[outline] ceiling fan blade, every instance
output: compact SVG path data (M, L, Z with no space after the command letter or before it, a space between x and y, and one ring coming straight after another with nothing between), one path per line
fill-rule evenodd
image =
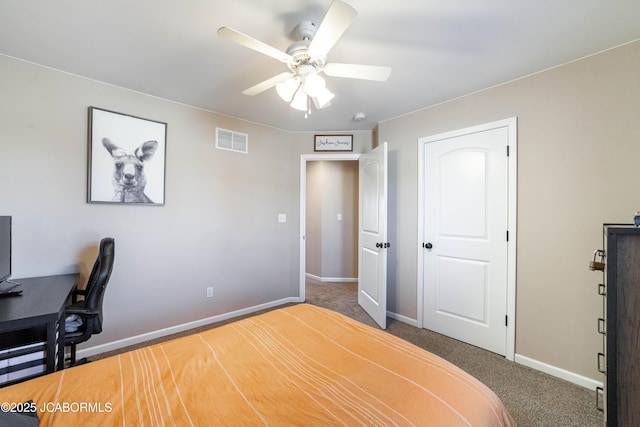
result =
M293 62L293 58L288 54L267 44L229 27L220 27L217 32L218 35L226 39L234 42L271 57L285 63Z
M309 53L311 57L316 59L325 57L329 51L350 25L357 14L356 8L341 0L334 0L327 11L312 40L309 46Z
M351 78L378 81L386 81L389 77L392 71L390 67L384 66L363 65L355 64L333 63L329 63L324 66L324 73L329 76Z
M289 72L284 72L264 81L253 86L241 92L246 95L253 96L263 92L275 86L279 83L283 82L293 76L293 74Z

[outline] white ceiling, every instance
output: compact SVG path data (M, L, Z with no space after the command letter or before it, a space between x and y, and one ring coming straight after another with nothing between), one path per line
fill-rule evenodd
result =
M241 94L243 90L288 69L285 64L216 36L220 26L229 26L284 51L293 41L288 36L299 21L320 22L331 0L0 0L0 53L93 79L212 111L291 131L334 131L372 129L376 123L584 57L640 38L640 0L353 0L358 16L329 54L328 61L392 66L393 72L385 83L332 77L327 77L327 88L337 95L328 109L316 110L305 120L304 113L290 108L273 90L251 97ZM365 112L368 118L360 122L352 121L352 115Z

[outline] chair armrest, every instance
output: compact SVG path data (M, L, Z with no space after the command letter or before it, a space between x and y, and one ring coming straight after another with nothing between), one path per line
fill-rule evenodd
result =
M90 317L88 316L97 316L100 312L96 310L91 310L81 307L76 307L70 306L65 309L65 315L74 314Z

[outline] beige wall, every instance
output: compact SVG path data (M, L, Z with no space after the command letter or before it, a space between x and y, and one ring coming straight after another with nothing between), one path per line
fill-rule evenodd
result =
M105 301L105 331L90 341L91 346L296 296L299 289L299 155L313 152L313 133L290 133L211 113L0 56L0 214L14 215L14 271L16 277L80 271L86 277L99 238L108 234L116 238L116 266ZM389 201L389 311L410 318L416 318L417 210L417 138L510 117L517 116L519 145L517 320L516 353L591 378L602 379L595 371L595 355L602 341L595 331L595 319L601 315L601 301L596 292L597 276L585 268L595 248L600 247L602 222L628 222L640 207L640 196L634 184L639 181L640 137L640 41L601 54L428 109L381 123L375 134L390 146ZM168 123L166 199L165 207L99 205L86 203L87 106L95 106ZM250 134L248 156L214 149L215 126ZM372 132L354 132L354 152L361 153L371 149ZM214 286L214 299L205 299L205 287ZM277 223L278 213L287 213L287 223Z
M82 286L95 258L99 238L112 235L116 242L116 262L104 303L105 327L102 332L80 348L118 347L144 336L244 310L249 310L298 298L300 287L300 155L313 153L313 132L291 133L224 116L101 83L0 55L0 201L0 215L13 215L13 277L36 276L80 271ZM165 206L86 204L88 109L89 105L167 123ZM247 155L215 149L216 126L249 134L249 151ZM371 131L353 132L355 153L371 150ZM205 298L208 285L214 287L214 298ZM287 214L287 223L278 223L279 213Z
M308 163L306 167L306 200L305 213L306 237L305 241L306 249L305 254L306 258L306 269L305 273L318 277L322 276L322 229L323 223L322 204L323 200L322 193L322 167L324 162L320 161L314 161Z
M105 299L105 328L102 334L93 338L87 345L93 346L298 295L299 182L298 147L312 153L311 136L288 133L185 106L0 56L0 151L3 165L0 169L0 214L13 215L14 250L13 255L14 277L42 275L80 271L85 279L95 256L95 245L102 236L114 236L116 243L116 263ZM168 123L166 163L166 205L162 207L94 204L86 204L87 121L89 105ZM215 130L217 126L249 134L249 151L247 155L215 149ZM288 223L278 223L278 213L287 213ZM204 289L213 285L214 297L208 300Z
M601 246L601 225L605 222L631 222L635 211L640 209L640 192L635 185L640 179L640 41L560 67L379 124L379 140L389 142L391 172L390 177L390 240L396 243L394 252L390 252L389 310L411 318L416 317L417 213L417 138L516 116L518 121L518 212L516 354L599 381L603 378L596 372L596 353L602 350L602 339L596 332L596 319L602 315L602 301L595 290L600 277L586 268L594 250Z
M358 197L358 161L311 161L307 163L306 220L306 273L325 279L357 279L357 243ZM336 219L339 213L343 219Z

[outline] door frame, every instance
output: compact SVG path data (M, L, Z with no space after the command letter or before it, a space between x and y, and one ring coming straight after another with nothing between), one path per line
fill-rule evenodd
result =
M418 139L418 212L417 255L418 324L419 328L424 328L424 267L423 263L424 259L420 250L424 233L424 219L425 215L424 208L424 144L471 133L479 132L506 127L508 131L508 154L507 158L508 166L508 190L507 195L508 199L507 228L508 232L507 253L507 312L508 320L506 335L506 359L513 361L515 356L516 296L516 259L517 237L517 117L505 119Z
M358 153L322 153L320 154L302 154L300 157L300 223L299 246L300 257L299 264L299 302L304 302L306 298L306 288L305 284L306 280L306 178L307 162L312 161L358 161L361 155Z

